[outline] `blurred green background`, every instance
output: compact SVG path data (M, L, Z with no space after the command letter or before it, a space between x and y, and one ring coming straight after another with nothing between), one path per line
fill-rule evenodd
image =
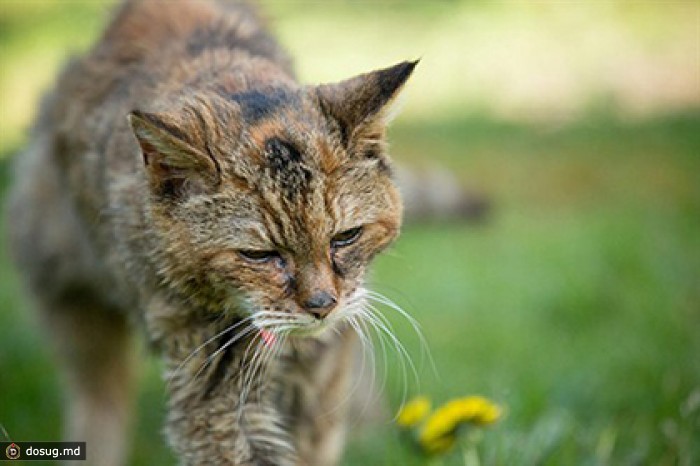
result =
M262 7L279 37L295 57L300 77L305 82L332 81L406 59L423 59L405 93L405 104L390 133L394 158L410 166L447 166L467 188L488 198L493 208L485 222L409 225L393 251L378 260L373 287L392 298L421 322L439 374L420 364L420 343L405 321L387 308L386 314L419 367L419 383L404 384L400 371L387 371L386 404L393 413L404 395L426 394L438 402L468 394L484 394L506 407L507 417L484 434L477 451L482 464L689 465L700 463L700 5L692 1L642 2L585 1L471 2L262 2ZM0 171L3 194L10 179L9 158L22 147L41 93L49 88L62 61L92 44L110 15L110 2L1 1L0 8ZM3 248L0 258L0 422L14 440L59 440L61 391L56 371ZM131 463L137 465L175 464L160 433L165 397L156 359L144 358ZM390 422L355 429L345 465L419 465L425 462L400 441ZM464 464L457 453L444 459L444 464ZM390 353L388 367L399 367Z

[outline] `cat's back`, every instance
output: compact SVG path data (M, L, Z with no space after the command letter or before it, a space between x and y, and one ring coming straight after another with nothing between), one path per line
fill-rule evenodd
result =
M260 13L249 3L218 0L179 0L167 2L156 0L127 0L117 11L113 20L106 30L96 51L98 56L106 56L123 64L135 61L159 61L170 54L194 57L203 51L218 48L244 50L255 56L262 56L289 68L289 57L269 33Z
M287 54L270 34L260 16L252 6L239 2L184 0L171 1L147 0L128 0L119 7L104 33L90 52L72 62L60 76L55 93L53 120L62 122L62 127L69 131L74 129L73 123L106 119L123 127L126 113L164 94L176 93L186 87L191 87L216 78L212 75L225 61L227 66L253 59L267 59L291 76L291 62ZM95 118L85 116L95 111L102 112ZM100 128L93 128L92 133L100 132Z

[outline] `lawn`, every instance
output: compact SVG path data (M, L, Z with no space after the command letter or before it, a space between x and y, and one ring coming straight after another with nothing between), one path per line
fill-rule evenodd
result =
M408 224L395 247L376 261L372 287L393 299L420 323L436 368L423 361L421 343L407 322L389 308L383 310L418 367L418 380L404 380L396 353L388 351L384 405L393 415L405 397L424 393L438 403L469 394L485 395L505 407L504 419L484 431L476 451L483 465L689 465L700 464L700 130L700 112L691 111L627 120L609 106L594 106L566 122L506 123L486 108L431 107L427 85L457 85L448 77L431 74L427 53L417 107L409 106L390 131L391 149L396 160L413 167L445 166L469 189L488 197L492 209L481 223ZM41 2L15 3L0 8L0 50L4 58L0 84L0 190L4 194L11 175L9 156L23 143L21 128L30 118L39 88L46 86L64 54L63 47L85 47L100 28L96 15L107 8L101 4L79 1L66 10ZM57 374L4 248L0 250L0 423L14 440L59 440L61 393ZM130 465L176 464L160 431L166 398L157 360L144 350ZM428 463L402 442L390 421L354 427L344 465L422 465ZM336 17L331 23L298 13L280 3L271 4L290 18L278 28L299 56L339 21L375 21L357 37L384 33L370 13ZM381 24L402 34L391 50L377 46L382 61L373 56L372 66L390 63L389 57L406 55L413 34L400 30L405 21L450 21L447 1L431 11L411 1L402 18L397 11ZM342 72L360 72L360 53L339 40L322 55L309 54L300 66L303 77L337 50L354 53ZM500 10L475 1L476 22L498 19ZM449 31L436 28L418 35L449 41ZM330 64L312 79L335 79L339 72ZM457 452L444 458L444 464L465 464ZM635 17L644 32L654 16ZM451 49L443 48L442 66L449 66ZM660 25L673 25L672 17L659 16ZM293 33L310 28L314 30L298 37ZM390 1L383 9L397 9Z

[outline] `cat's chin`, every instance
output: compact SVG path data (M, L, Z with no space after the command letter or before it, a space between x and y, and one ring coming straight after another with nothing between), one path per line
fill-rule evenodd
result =
M307 340L321 340L326 341L338 335L339 327L344 327L341 319L327 319L325 320L315 320L302 327L299 327L289 331L288 335L291 339L300 341Z
M290 331L288 335L293 338L316 338L320 337L326 333L330 329L330 325L322 322L313 323L306 326L294 329Z

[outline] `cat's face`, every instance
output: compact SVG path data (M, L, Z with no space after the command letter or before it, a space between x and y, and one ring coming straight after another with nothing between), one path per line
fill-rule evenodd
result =
M402 208L398 192L391 179L390 161L384 151L384 109L410 74L415 64L406 63L334 85L302 88L281 88L250 91L229 96L210 96L185 101L176 116L132 113L131 122L146 160L152 196L149 213L154 228L168 246L158 254L159 269L168 284L214 312L239 312L242 308L260 327L283 328L297 334L315 333L344 319L358 303L363 280L371 259L390 244L399 232Z

